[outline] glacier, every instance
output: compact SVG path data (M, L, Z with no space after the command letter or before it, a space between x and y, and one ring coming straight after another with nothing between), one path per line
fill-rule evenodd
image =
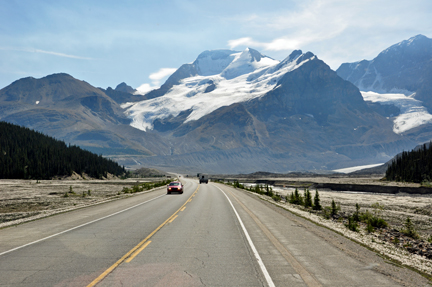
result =
M432 115L428 113L427 109L423 106L421 101L414 99L415 94L414 93L409 96L402 94L390 93L382 94L374 92L368 91L360 91L365 101L369 101L375 103L379 103L383 105L394 105L400 109L400 114L396 116L393 120L394 123L393 130L396 134L400 134L414 128L427 123L432 123Z
M224 106L228 106L236 103L243 102L262 96L275 88L280 78L285 74L296 69L305 63L316 58L313 54L309 53L310 57L304 57L298 61L301 56L306 55L298 51L283 61L278 61L263 55L252 49L248 48L241 52L226 50L216 50L203 52L194 63L198 75L182 79L179 84L175 85L163 96L134 103L123 103L122 108L126 109L126 114L132 119L131 126L144 131L153 130L153 122L157 119L164 119L171 116L175 117L185 111L191 111L184 123L197 120ZM211 85L215 88L207 89Z

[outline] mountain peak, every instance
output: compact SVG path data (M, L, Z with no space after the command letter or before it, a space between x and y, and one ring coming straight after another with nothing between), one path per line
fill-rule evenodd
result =
M244 52L248 52L251 56L251 61L255 61L258 62L260 61L262 57L264 57L261 53L256 50L255 50L251 48L246 48Z
M302 50L295 50L286 58L290 61L294 60L294 59L299 57L299 56L303 54Z
M297 65L306 60L311 59L316 56L313 53L309 52L303 54L302 50L294 50L291 54L277 65L276 69L279 69L288 65L293 65L294 61L295 63L295 65Z
M278 61L271 58L263 55L257 51L247 47L244 51L233 54L235 57L229 65L225 68L221 74L225 79L229 80L237 77L243 75L250 73L256 70L269 67L278 64Z
M411 95L428 81L426 76L430 70L430 60L432 57L432 39L420 34L400 42L391 46L380 53L371 61L362 61L354 63L343 63L337 70L338 75L344 79L353 82L361 91L371 91L381 93L391 93L395 92L407 95Z
M415 36L408 39L409 40L401 41L404 42L409 42L406 44L410 45L408 44L419 42L424 42L431 41L431 39L421 34L419 34Z
M404 40L398 43L393 45L381 52L378 56L378 58L381 54L381 56L385 55L389 53L398 53L398 52L403 50L412 51L411 53L418 53L425 49L430 49L432 46L432 39L429 38L421 34L419 34L415 36L408 39L409 40Z
M115 90L117 91L124 92L128 93L133 94L136 90L132 88L132 87L128 85L124 82L120 83L120 84L116 86Z
M195 67L199 75L203 76L207 76L219 74L233 61L235 57L234 55L238 51L226 50L206 50L199 55L193 64Z

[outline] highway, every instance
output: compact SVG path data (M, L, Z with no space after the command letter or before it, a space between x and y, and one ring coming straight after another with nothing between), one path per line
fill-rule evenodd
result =
M0 286L399 286L394 280L374 270L372 262L362 262L316 234L300 222L290 218L253 196L225 185L213 183L199 185L196 180L181 178L185 186L184 194L166 195L165 188L124 199L73 211L0 230Z

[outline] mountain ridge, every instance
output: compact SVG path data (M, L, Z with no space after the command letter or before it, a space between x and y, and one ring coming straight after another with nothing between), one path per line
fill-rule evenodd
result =
M57 75L59 81L63 78L65 91L57 98L53 98L58 83L43 78L38 80L41 87L37 89L29 89L30 83L19 88L12 85L0 90L0 120L6 119L52 133L73 143L100 151L126 166L139 168L143 166L180 172L235 173L248 173L260 170L284 173L299 170L330 170L352 166L386 162L402 150L411 149L430 134L415 129L404 134L396 134L393 130L393 120L386 115L394 111L365 101L363 96L354 84L342 78L325 63L312 53L295 50L282 61L277 61L247 47L244 51L212 50L202 52L193 63L181 65L160 88L143 95L132 94L118 89L107 89L95 88L66 74Z

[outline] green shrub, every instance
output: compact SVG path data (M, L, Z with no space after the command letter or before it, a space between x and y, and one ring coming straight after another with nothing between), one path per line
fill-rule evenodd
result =
M295 203L295 199L293 191L290 195L289 200L288 199L289 203L294 204Z
M371 217L373 217L372 213L370 213L367 209L366 212L360 214L360 221L367 223Z
M417 231L416 230L414 225L409 217L408 216L404 225L405 228L401 230L401 232L410 237L414 239L419 239L420 237Z
M266 184L265 189L266 190L265 194L268 196L273 197L274 195L272 188L270 187Z
M233 186L237 188L245 189L245 186L237 181L234 181Z
M140 188L140 186L138 185L134 185L132 188L132 193L136 193L141 191Z
M370 233L374 232L375 229L374 228L369 221L367 221L366 230L369 234Z
M374 215L367 210L365 213L363 213L359 216L361 221L364 222L372 227L373 230L371 231L367 230L370 232L373 232L375 228L381 228L388 227L388 223L382 218L378 217L379 216Z
M349 216L348 219L348 226L347 224L348 229L352 231L356 232L360 231L358 229L358 225L357 221L354 220L353 216Z
M324 207L323 214L323 215L326 219L330 219L332 214L331 209L331 207L328 206Z
M358 203L356 203L356 210L354 214L353 215L353 220L357 221L355 222L360 222L360 211L359 213L360 207Z
M387 222L383 219L378 217L373 216L370 220L369 222L370 222L373 227L378 228L383 228L388 227L388 226Z
M281 196L277 194L276 194L272 196L272 199L278 202L281 201Z

